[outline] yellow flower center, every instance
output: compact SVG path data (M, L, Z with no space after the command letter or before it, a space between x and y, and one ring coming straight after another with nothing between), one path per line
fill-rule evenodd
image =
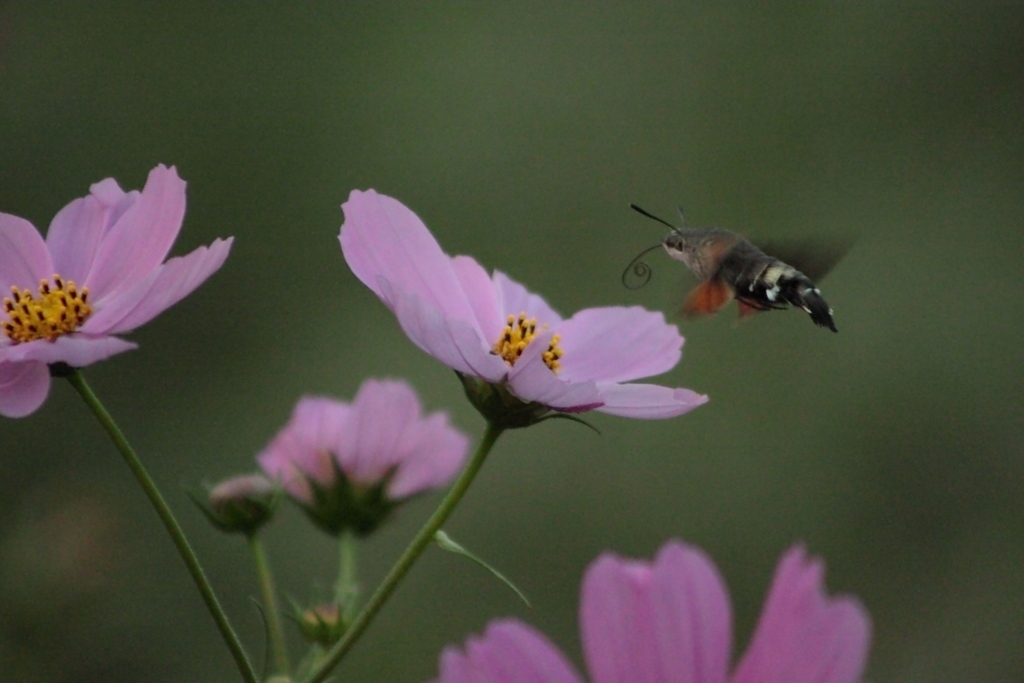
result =
M11 289L12 296L3 298L3 305L8 319L2 323L4 334L16 343L45 339L53 341L59 336L75 331L91 313L92 309L87 302L89 288L78 289L73 281L64 281L57 273L49 279L40 281L38 298L28 289L19 290L15 285Z
M526 348L536 335L537 327L536 318L526 318L525 312L521 312L517 317L510 314L507 318L507 324L499 340L494 344L493 352L502 357L510 367L519 359ZM553 335L547 350L542 355L543 361L553 372L557 372L560 367L559 359L563 356L563 351L558 345L560 339L559 335Z

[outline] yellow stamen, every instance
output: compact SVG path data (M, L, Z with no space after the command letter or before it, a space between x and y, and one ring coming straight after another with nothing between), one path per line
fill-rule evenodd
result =
M527 318L525 312L521 312L518 317L510 314L507 318L507 324L501 336L493 348L493 352L502 357L509 366L513 366L536 335L537 327L537 318ZM554 335L547 350L542 354L542 358L545 363L553 372L558 372L560 365L559 360L564 353L558 345L560 339L559 335Z
M542 355L544 362L555 374L560 368L559 360L563 354L563 350L557 345L560 340L560 335L553 335L548 348Z
M75 331L93 311L87 301L89 292L88 288L78 289L73 281L64 281L57 273L49 279L40 281L38 298L28 289L19 290L15 285L11 289L12 297L3 297L3 306L8 318L2 324L3 332L15 343L27 342L42 339L53 341L60 336Z

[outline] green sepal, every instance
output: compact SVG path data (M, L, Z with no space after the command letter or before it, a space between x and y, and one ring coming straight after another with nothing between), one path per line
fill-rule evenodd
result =
M328 648L340 639L348 629L349 623L344 617L340 608L335 603L324 603L313 607L303 608L296 602L290 599L292 606L293 614L287 616L295 622L303 638L308 642Z
M541 421L552 412L550 408L536 402L525 402L512 394L504 383L492 384L476 376L464 375L456 371L457 376L462 384L467 398L488 422L504 430L531 426Z
M395 470L389 471L380 481L370 486L357 485L334 463L334 480L329 486L324 486L307 477L313 497L313 503L299 502L302 509L317 526L336 537L345 531L351 531L356 537L364 537L375 531L401 502L387 498L387 488Z
M545 421L555 419L561 419L576 423L586 427L593 431L600 436L601 432L595 427L588 422L576 415L559 412L552 412L552 413L542 418L538 421Z
M194 489L184 489L187 495L215 528L226 533L242 533L248 536L254 534L274 516L282 492L278 488L269 493L262 493L221 501L218 505L210 501L210 493L213 487L204 485L206 491L202 493Z

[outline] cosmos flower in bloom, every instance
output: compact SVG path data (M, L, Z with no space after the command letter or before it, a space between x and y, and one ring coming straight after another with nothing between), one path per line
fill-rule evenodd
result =
M80 368L137 346L116 336L141 326L195 290L222 265L229 252L233 238L215 240L209 247L200 247L186 256L164 260L181 228L185 209L185 182L178 177L175 167L158 166L151 171L143 191L124 192L113 178L91 185L90 194L67 205L52 220L45 240L27 220L0 212L0 371L0 415L19 418L35 411L44 402L50 386L49 364L61 363Z
M401 501L420 492L449 484L464 462L468 446L468 437L449 425L447 415L441 412L423 416L418 398L412 388L403 382L387 380L368 380L363 383L351 404L321 397L305 397L299 401L289 422L256 459L266 474L280 483L288 494L300 504L312 520L331 534L351 530L358 534L366 534L375 529Z
M607 553L592 563L583 580L580 614L581 639L591 683L853 683L860 680L866 661L870 635L870 619L860 603L853 597L827 597L823 585L824 568L820 560L808 558L802 546L794 547L781 557L761 618L747 650L730 674L731 613L727 592L715 567L701 551L678 542L668 542L652 563L624 559ZM583 680L562 653L539 632L514 619L493 622L481 637L468 639L464 652L450 647L441 654L439 683L579 683Z
M569 413L595 410L621 416L651 419L678 416L704 403L708 398L686 389L625 382L666 372L679 362L683 340L675 326L667 323L662 315L636 307L607 307L586 309L565 320L540 297L497 270L491 276L471 257L446 255L421 220L399 201L371 190L364 192L356 190L342 206L346 218L339 238L346 261L356 276L393 311L406 334L422 350L457 371L465 379L472 378L501 388L523 403Z

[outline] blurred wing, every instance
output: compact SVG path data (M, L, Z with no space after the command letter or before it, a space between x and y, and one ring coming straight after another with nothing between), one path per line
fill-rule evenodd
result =
M761 243L759 247L763 252L799 270L815 283L825 276L834 267L850 248L855 240L839 237L825 240L807 239L773 241Z
M711 279L699 285L690 292L680 311L685 317L696 317L713 314L719 311L731 301L734 295L732 288L721 279Z

